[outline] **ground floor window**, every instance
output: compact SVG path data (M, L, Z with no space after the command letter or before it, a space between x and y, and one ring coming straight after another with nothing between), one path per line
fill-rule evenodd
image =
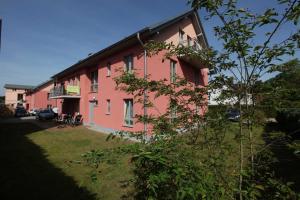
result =
M175 122L174 121L177 117L177 106L175 101L173 100L171 100L170 103L170 116L171 122Z
M124 102L124 124L128 126L133 126L133 99L125 99Z

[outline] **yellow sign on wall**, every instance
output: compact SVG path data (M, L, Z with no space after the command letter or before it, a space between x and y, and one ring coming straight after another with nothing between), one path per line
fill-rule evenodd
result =
M67 94L74 94L79 95L80 94L80 90L79 86L75 86L69 85L66 87L66 90Z

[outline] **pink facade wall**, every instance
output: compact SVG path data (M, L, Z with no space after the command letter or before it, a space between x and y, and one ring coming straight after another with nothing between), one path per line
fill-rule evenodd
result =
M57 100L53 99L48 99L48 93L50 93L50 89L53 87L53 83L50 83L43 86L42 86L36 90L26 95L26 103L29 104L29 110L34 109L44 109L48 107L49 106L53 107L57 107L59 103Z
M128 47L127 49L110 56L109 58L101 60L101 61L93 66L89 66L66 76L62 79L57 80L57 83L64 82L67 86L69 82L68 80L73 77L79 77L80 94L81 98L79 100L79 111L83 116L84 123L89 123L89 105L92 101L96 100L98 103L94 110L94 120L95 124L101 127L116 130L121 130L138 131L143 130L143 124L136 124L132 127L128 127L124 126L124 99L132 98L132 96L120 91L115 90L116 85L113 79L121 73L115 70L124 68L123 58L131 53L134 57L133 65L134 71L142 77L144 73L144 65L143 50L140 44L135 45L137 46ZM170 59L163 59L163 52L158 53L160 54L151 57L147 57L148 73L153 80L165 79L170 80ZM178 42L178 33L179 29L184 30L191 37L196 37L196 33L190 20L188 18L181 21L177 24L170 27L159 35L153 38L156 40L167 41ZM192 82L195 82L194 68L188 64L181 61L175 56L173 60L177 62L176 74L187 79ZM154 101L156 108L148 110L148 114L155 114L164 113L168 107L169 101L167 97L162 97ZM90 92L90 87L91 83L90 78L90 73L95 70L98 70L98 93ZM207 85L208 78L207 69L202 66L195 66L200 68L199 78L201 85ZM141 104L134 104L134 114L143 114L143 109ZM111 62L111 76L107 76L107 63ZM109 115L107 112L107 99L109 99L111 103L111 111ZM63 103L58 101L58 106L67 102L62 99ZM150 98L153 98L153 94L150 94Z
M7 105L11 106L15 108L19 102L18 99L18 94L22 94L23 96L23 102L25 103L21 103L25 107L26 107L26 102L25 104L26 98L26 90L22 89L7 89L6 87L5 92L5 105Z

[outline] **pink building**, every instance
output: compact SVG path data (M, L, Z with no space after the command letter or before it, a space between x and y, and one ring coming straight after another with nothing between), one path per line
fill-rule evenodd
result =
M45 82L44 82L39 85L35 87L31 90L27 91L26 96L26 101L28 110L35 109L43 109L47 108L58 107L58 100L54 99L50 99L50 89L53 88L54 84L53 85L53 80L49 80Z
M159 98L155 103L157 110L152 109L144 110L140 104L133 104L133 96L127 94L116 90L116 86L114 78L121 74L115 70L120 69L136 72L141 77L148 75L154 80L165 79L171 80L175 74L186 78L187 80L196 84L207 85L208 81L208 70L199 60L195 60L188 57L175 57L168 59L163 59L163 52L151 57L146 57L143 44L150 40L172 42L176 44L189 45L198 49L209 47L197 12L190 11L169 20L145 28L106 48L84 59L53 76L54 86L50 93L50 99L57 100L56 104L61 112L72 114L79 111L83 116L84 124L92 124L96 126L104 132L109 132L117 130L124 130L135 131L146 130L147 127L142 124L135 123L134 115L147 113L150 114L156 114L165 112L169 103L168 98Z
M34 86L22 85L10 84L6 84L4 85L5 91L5 105L9 106L10 107L15 108L18 106L23 106L23 107L28 109L29 108L29 104L26 100L26 93L30 91L34 88Z

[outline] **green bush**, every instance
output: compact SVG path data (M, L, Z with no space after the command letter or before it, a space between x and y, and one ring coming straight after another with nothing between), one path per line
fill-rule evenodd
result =
M276 119L279 124L280 127L284 130L290 132L294 132L292 131L299 130L300 128L300 109L282 109L278 111L277 110L277 114Z
M0 118L9 117L13 116L13 112L12 108L10 108L5 105L0 105Z
M188 200L197 199L227 199L231 191L227 190L221 179L214 171L218 161L212 158L207 160L203 159L201 163L195 159L195 152L191 149L182 147L180 142L176 144L172 142L167 145L165 142L157 142L147 146L146 148L134 156L132 160L134 164L134 171L135 199L184 199Z

